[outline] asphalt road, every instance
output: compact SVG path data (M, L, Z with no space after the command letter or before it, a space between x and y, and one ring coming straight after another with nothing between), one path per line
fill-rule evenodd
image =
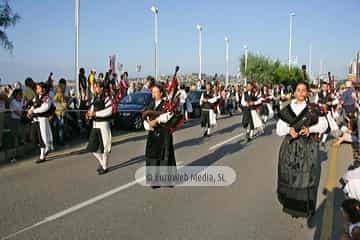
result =
M328 181L329 157L327 152L322 152L322 174L318 197L318 212L309 222L303 219L294 219L283 213L275 194L276 190L277 160L281 139L273 134L274 123L268 125L264 135L247 145L238 141L244 137L240 122L241 117L237 115L219 120L211 138L204 139L199 125L196 120L188 123L174 135L176 161L182 165L203 166L213 165L230 166L236 173L236 181L228 187L183 187L152 189L138 184L134 177L135 171L144 165L145 131L122 136L115 141L110 159L111 168L108 174L99 177L96 172L96 163L93 156L79 149L63 156L59 155L42 164L36 165L30 160L0 168L0 239L42 239L46 240L59 239L167 239L171 240L196 239L272 239L281 240L320 239L326 198L322 191ZM335 197L332 211L334 218L329 228L333 239L341 233L341 219L339 209L342 197L341 191L335 186ZM345 145L339 148L336 164L338 178L352 159L351 146Z

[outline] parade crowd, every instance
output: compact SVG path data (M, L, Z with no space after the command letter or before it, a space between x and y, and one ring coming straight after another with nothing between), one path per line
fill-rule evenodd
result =
M5 87L0 94L2 102L1 111L8 119L5 123L15 136L15 146L31 141L41 149L37 163L45 162L47 154L54 149L54 143L61 145L83 130L89 138L87 150L93 153L98 162L97 172L101 175L107 173L111 150L111 131L112 121L117 112L117 106L122 98L139 91L151 92L153 100L143 113L143 124L148 133L145 150L146 166L176 166L173 142L173 134L178 126L186 122L193 111L191 91L198 91L201 95L199 101L201 111L200 126L203 130L203 137L211 137L212 129L217 126L217 119L221 113L231 116L238 111L242 116L242 127L246 129L246 136L242 142L247 143L263 134L267 125L276 120L276 134L285 137L280 148L279 160L277 194L284 211L294 217L310 217L314 215L321 168L319 158L320 150L327 151L329 137L334 139L333 144L351 143L356 151L359 141L358 127L360 96L360 88L347 80L344 85L336 87L325 81L319 86L310 86L305 82L300 82L295 86L272 85L260 84L254 81L243 84L225 86L223 82L214 79L210 81L198 80L195 84L188 85L179 83L175 74L173 78L161 83L150 76L146 78L145 82L129 81L127 71L119 76L110 70L104 74L98 73L93 68L88 75L83 68L79 71L79 85L80 99L75 97L76 89L69 87L65 79L59 79L56 85L51 72L46 82L34 82L31 78L27 78L24 85L18 81L12 86ZM347 197L341 206L347 223L344 233L344 239L360 239L360 159L358 154L340 182ZM158 188L163 186L155 185L150 183L151 187Z

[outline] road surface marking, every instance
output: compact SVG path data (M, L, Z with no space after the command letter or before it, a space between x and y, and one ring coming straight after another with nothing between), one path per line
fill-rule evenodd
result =
M117 193L133 186L145 180L145 176L141 178L140 178L128 183L108 191L85 201L77 204L71 207L49 216L38 222L22 229L16 232L1 238L1 240L7 240L12 238L20 234L33 229L37 227L50 222L58 219L75 212L81 210L81 209L107 198ZM176 164L180 166L183 162L181 161Z
M241 133L228 139L213 146L209 148L210 151L220 147L232 141L245 135L245 133ZM264 128L274 124L274 121L272 120L270 121L264 125ZM259 136L261 136L260 134Z
M245 135L245 133L240 133L242 134L239 134L228 139L213 146L209 148L210 151L220 147L236 139L237 138L239 138Z
M336 164L337 158L338 146L332 146L331 149L329 167L328 177L326 187L326 191L327 193L325 206L324 211L322 218L321 231L320 240L331 240L332 234L333 217L334 209L334 193L333 191L335 186L337 176L336 175Z

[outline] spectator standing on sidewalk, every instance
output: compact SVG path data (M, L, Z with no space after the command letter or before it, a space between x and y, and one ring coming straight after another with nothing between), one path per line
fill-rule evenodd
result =
M21 120L24 106L22 90L20 89L14 89L12 99L10 103L11 119L10 124L10 128L13 134L14 138L14 143L16 151L17 152L18 147L23 144L24 137L23 130L23 125Z
M90 101L94 95L94 91L96 76L96 70L94 69L93 68L90 72L90 73L88 77L88 82L87 86L88 88L88 92L87 97L88 95L88 100Z
M54 97L54 104L56 108L55 113L54 122L53 120L54 131L58 141L60 145L64 145L64 118L65 112L67 108L67 103L64 94L64 90L62 86L58 86L57 89L56 95Z
M120 87L120 92L121 98L125 97L127 94L128 84L127 77L128 79L128 74L129 73L125 72L121 75L120 85L119 83Z
M87 83L86 79L85 70L84 68L80 68L79 77L79 84L80 100L82 101L86 101L87 91L86 92L87 87Z

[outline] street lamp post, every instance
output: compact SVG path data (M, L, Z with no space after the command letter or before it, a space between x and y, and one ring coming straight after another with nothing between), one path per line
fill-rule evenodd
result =
M155 73L155 80L158 80L158 15L159 9L154 6L152 6L150 10L153 12L154 16L154 49Z
M246 73L247 69L248 53L248 47L245 45L244 44L245 56L244 71L244 78L245 76L244 80L245 86L247 83L247 77Z
M79 14L80 4L80 0L75 0L75 82L76 86L75 86L77 98L80 99L79 80Z
M312 76L312 44L310 44L309 49L309 68L308 72L309 78L310 80Z
M225 56L226 64L226 73L225 84L225 88L227 88L229 83L229 38L227 37L225 37L225 48L226 52Z
M296 16L295 13L291 13L290 16L290 25L289 40L289 58L288 60L289 70L291 69L292 53L292 33L293 17Z
M202 34L203 26L202 26L198 24L196 27L199 33L199 75L198 77L201 82L202 74Z

